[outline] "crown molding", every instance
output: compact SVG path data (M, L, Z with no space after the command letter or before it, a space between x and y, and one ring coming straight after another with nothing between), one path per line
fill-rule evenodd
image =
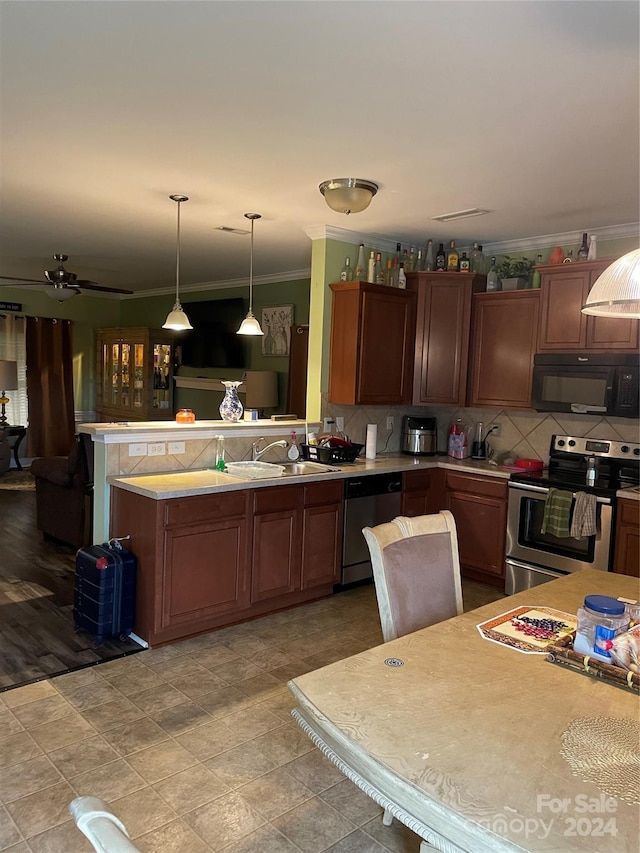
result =
M395 252L397 243L404 241L378 235L355 231L334 226L322 225L313 225L305 228L304 231L311 240L327 239L331 239L352 244L356 244L363 243L368 246L376 248L380 251Z
M205 290L211 291L237 287L249 287L249 279L244 277L237 279L203 282L187 285L180 285L180 294L198 292ZM253 277L253 287L269 284L306 279L310 279L311 273L310 268L302 269ZM162 296L175 292L175 287L141 291L124 297L128 299L135 299Z
M640 240L640 222L618 225L586 228L579 231L571 231L526 238L488 243L483 243L483 254L490 255L508 254L516 250L522 251L581 243L583 233L586 229L589 234L595 234L599 241L633 237ZM460 248L465 250L470 247L461 246Z

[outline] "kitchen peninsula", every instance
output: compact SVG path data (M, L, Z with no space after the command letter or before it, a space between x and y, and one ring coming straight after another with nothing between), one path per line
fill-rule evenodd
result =
M546 606L574 614L587 592L636 598L637 582L627 577L585 570L509 598L508 608L502 600L301 676L288 683L299 706L293 713L300 725L327 757L367 794L434 847L449 853L552 853L620 853L637 849L638 806L637 775L632 771L634 743L637 750L638 698L635 693L548 663L543 655L528 655L481 638L475 625L519 605ZM580 757L581 770L567 760L566 732L584 732L590 749ZM618 775L603 772L614 751L620 756ZM588 734L599 726L599 740ZM629 764L624 763L626 739ZM585 757L595 760L587 767Z

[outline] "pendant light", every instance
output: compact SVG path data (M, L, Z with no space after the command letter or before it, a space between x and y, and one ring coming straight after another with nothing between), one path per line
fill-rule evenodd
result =
M176 298L173 308L168 315L162 328L174 330L188 330L193 328L185 312L183 310L179 298L180 258L180 204L189 200L185 195L174 194L169 197L178 204L177 213L177 237L176 260Z
M582 313L598 316L623 319L640 318L640 248L623 256L611 264L596 280L588 295L587 299L582 309Z
M262 217L257 213L247 213L243 215L251 221L251 240L250 259L249 292L249 309L236 334L243 335L261 336L264 334L258 321L253 314L252 305L253 273L253 256L254 234L254 221Z

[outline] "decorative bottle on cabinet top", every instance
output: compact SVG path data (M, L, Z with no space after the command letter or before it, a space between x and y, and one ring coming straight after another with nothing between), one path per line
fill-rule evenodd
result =
M340 274L340 281L344 282L353 280L353 270L351 266L351 261L349 257L346 257L343 267Z
M365 262L364 245L362 242L359 246L357 260L354 272L354 276L355 280L360 281L366 281L366 271Z
M425 271L434 271L434 264L433 241L429 239L427 245L427 250L425 264Z
M577 261L583 261L587 260L589 251L588 237L587 232L583 233L582 243L577 253Z
M457 271L459 270L459 256L457 251L455 247L455 241L451 239L449 249L446 256L446 269L448 272Z
M496 266L496 258L491 256L491 266L487 275L486 288L487 292L497 291L501 289Z
M445 271L446 267L446 254L444 250L444 244L440 243L436 256L436 260L435 269L438 271Z
M597 239L595 235L591 235L589 238L588 260L593 260L597 259L596 239Z

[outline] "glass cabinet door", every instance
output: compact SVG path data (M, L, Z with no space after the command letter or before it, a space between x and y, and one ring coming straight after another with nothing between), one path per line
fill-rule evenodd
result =
M171 344L153 343L153 393L152 404L153 408L164 410L171 409Z
M141 342L134 344L134 386L133 405L134 409L142 409L144 405L145 395L144 364L144 346Z

